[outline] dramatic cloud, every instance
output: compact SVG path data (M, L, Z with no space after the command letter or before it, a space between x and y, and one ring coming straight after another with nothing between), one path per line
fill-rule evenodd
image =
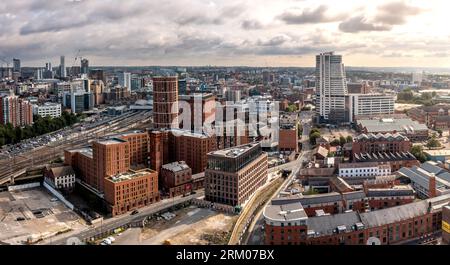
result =
M406 3L401 1L402 2L397 2L389 3L379 6L377 10L377 13L371 23L368 19L362 15L351 18L339 24L339 29L344 32L355 33L353 32L368 31L387 31L392 29L396 25L400 25L405 24L408 17L420 14L423 10L417 7L408 5Z
M327 14L328 6L321 5L315 9L310 9L308 8L299 13L295 13L291 11L287 11L280 15L279 18L288 24L299 24L320 23L333 22L341 20L345 15L339 15L331 16Z
M253 65L314 66L314 55L319 52L334 50L344 55L346 65L383 65L391 63L410 65L450 65L448 58L450 35L448 24L448 13L450 3L444 0L415 1L384 0L372 1L346 0L345 4L331 0L226 0L53 0L17 0L3 1L0 7L0 57L10 60L20 58L24 66L40 66L49 61L57 65L59 55L66 55L66 63L70 66L77 51L81 49L81 55L89 59L91 65Z

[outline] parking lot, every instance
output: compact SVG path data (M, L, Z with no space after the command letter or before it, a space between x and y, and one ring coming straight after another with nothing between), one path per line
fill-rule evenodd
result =
M73 230L83 229L87 227L84 221L77 215L56 199L42 187L19 191L12 191L0 192L0 241L9 244L20 244L35 243L43 238Z

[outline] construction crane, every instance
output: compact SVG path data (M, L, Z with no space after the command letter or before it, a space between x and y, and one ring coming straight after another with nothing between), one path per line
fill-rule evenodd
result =
M74 68L78 59L79 59L80 62L82 60L82 56L80 55L81 51L82 50L78 50L75 56L74 61L71 67L71 71L70 76L73 77Z
M6 62L7 68L9 68L9 63L10 65L9 61L6 60L6 58L0 57L0 60L4 62L5 64Z

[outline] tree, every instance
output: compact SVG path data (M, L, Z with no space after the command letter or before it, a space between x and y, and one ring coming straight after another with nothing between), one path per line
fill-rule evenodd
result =
M316 143L317 138L321 138L319 137L321 136L319 132L315 132L311 134L310 135L310 143L313 145L317 144Z
M442 137L443 132L442 129L438 129L435 131L437 131L440 137Z
M340 144L341 146L345 144L346 142L346 138L345 137L341 135L339 139Z
M417 159L422 163L428 160L424 152L423 151L423 147L419 145L416 145L411 148L411 152L416 158Z
M320 130L317 128L313 128L312 130L311 128L310 135L316 132L320 134Z
M297 106L293 104L292 104L288 106L286 110L289 112L293 112L297 111Z
M349 143L353 142L353 139L351 135L349 135L346 137L347 143Z
M332 146L336 146L340 145L340 141L337 139L333 139L335 140L331 141L330 145Z
M427 147L430 148L436 148L441 147L441 144L436 138L434 134L428 141L427 143Z

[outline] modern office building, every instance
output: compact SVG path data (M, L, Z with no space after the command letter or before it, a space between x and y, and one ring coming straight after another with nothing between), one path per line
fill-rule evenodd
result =
M328 52L326 53L322 53L316 56L316 91L318 99L317 113L321 122L334 123L348 122L349 116L348 94L346 81L345 70L342 60L342 56L334 54L334 52Z
M60 58L59 73L60 77L62 78L66 78L67 76L66 68L65 63L65 56L61 56Z
M384 115L388 116L394 114L395 95L373 94L349 94L350 116L348 121L353 122L355 116L364 115Z
M122 87L127 88L128 91L131 92L131 73L123 72L122 72L118 74L118 84Z
M89 73L89 63L88 59L85 58L81 60L81 67L80 72L83 76L83 74L88 75Z
M21 63L20 59L13 58L13 72L18 73L22 72L21 71Z
M93 109L94 103L94 97L92 93L78 90L78 91L71 92L67 92L64 94L63 101L63 105L66 107L71 109L72 113L81 113L84 111L88 111Z
M153 119L155 129L166 128L171 128L173 127L178 128L178 83L176 75L175 77L153 77Z
M56 118L61 116L61 104L59 103L53 103L47 102L42 105L33 105L33 114L38 115L42 117L49 116L53 118Z
M266 183L268 174L268 165L267 154L263 152L260 143L252 143L244 145L212 152L208 154L208 165L205 171L205 199L212 202L234 206L241 205L253 195L257 189Z

